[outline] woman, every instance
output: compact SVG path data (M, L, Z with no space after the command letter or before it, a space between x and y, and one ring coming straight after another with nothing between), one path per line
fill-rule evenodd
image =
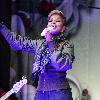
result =
M69 40L64 37L64 33L66 29L66 21L64 16L62 12L58 10L54 10L50 12L48 16L48 22L47 27L43 30L44 31L40 34L45 37L45 39L37 40L31 40L28 38L14 35L14 33L9 31L8 29L3 26L0 29L1 32L6 39L10 45L12 47L17 48L15 49L33 53L35 56L35 57L33 65L32 78L34 79L38 74L39 78L37 92L35 96L34 100L73 100L71 90L68 82L66 78L66 71L72 69L72 65L74 56L73 51L73 44Z

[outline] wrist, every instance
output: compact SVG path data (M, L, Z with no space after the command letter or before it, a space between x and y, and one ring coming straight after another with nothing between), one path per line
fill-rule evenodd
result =
M52 38L47 39L46 37L46 41L48 42L53 41L55 40Z
M55 42L53 41L48 41L47 44L48 42L48 46L50 49L54 49L55 45Z

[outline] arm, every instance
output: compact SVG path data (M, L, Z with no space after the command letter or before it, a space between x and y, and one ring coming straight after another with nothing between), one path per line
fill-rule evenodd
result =
M74 48L72 44L72 43L67 41L63 46L62 50L54 50L54 51L51 57L51 66L52 66L56 69L54 70L61 71L66 71L71 69L72 67L73 60L74 56Z
M36 41L34 40L32 40L26 37L23 37L19 35L14 34L14 32L12 32L4 25L0 24L0 31L4 37L10 45L11 47L17 50L20 50L28 52L35 52L36 48Z

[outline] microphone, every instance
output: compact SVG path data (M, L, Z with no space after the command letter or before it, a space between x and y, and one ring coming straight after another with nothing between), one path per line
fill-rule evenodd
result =
M54 29L54 27L52 26L50 26L46 28L42 31L41 36L45 36L45 34L49 32L50 33L53 35L57 33Z

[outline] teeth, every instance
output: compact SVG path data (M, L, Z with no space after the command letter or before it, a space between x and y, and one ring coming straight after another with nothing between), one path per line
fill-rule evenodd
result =
M48 26L48 30L51 31L55 29L55 26L53 24L52 26Z
M48 27L48 30L51 31L55 28L53 27Z

